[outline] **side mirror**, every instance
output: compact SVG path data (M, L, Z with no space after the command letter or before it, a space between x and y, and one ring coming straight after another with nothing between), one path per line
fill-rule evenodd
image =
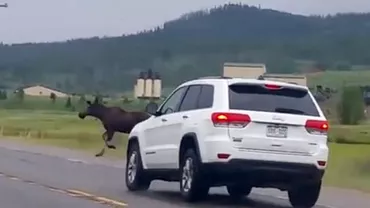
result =
M151 102L147 104L145 108L145 111L150 114L153 115L155 115L157 111L158 107L158 104L154 102Z

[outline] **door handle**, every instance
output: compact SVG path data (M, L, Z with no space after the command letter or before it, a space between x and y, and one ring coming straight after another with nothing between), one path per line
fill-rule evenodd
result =
M282 147L284 145L280 143L272 143L271 146L274 147Z
M164 118L161 119L162 122L166 122L168 120Z
M182 116L183 120L184 119L190 118L186 115Z

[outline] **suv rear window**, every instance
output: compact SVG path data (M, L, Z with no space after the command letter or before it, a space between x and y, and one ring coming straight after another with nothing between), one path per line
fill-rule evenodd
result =
M263 86L259 85L239 84L234 84L229 86L229 108L231 109L246 110L255 111L274 112L283 113L304 115L315 116L319 116L319 113L309 94L307 90L303 89L288 88L284 88L277 90L273 90L267 89Z

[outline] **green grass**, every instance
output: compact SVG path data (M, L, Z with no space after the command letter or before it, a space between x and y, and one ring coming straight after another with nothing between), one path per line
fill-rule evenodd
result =
M369 85L370 83L370 70L368 71L328 71L321 73L309 74L307 75L308 81L308 85L310 86L321 85L328 87L340 88L344 85L342 84L347 84L352 85L350 84L361 85Z
M370 146L370 127L369 123L363 123L365 124L357 125L332 125L330 126L329 135L329 140L332 142L340 143L345 144L369 144Z
M101 136L104 131L100 121L87 117L86 119L82 120L78 118L76 113L61 111L40 111L18 110L0 110L0 134L5 137L10 137L34 144L42 144L58 146L89 151L98 151L104 144ZM118 133L116 133L114 140L121 149L126 147L127 135ZM120 152L119 156L123 155L123 151L113 151L116 152Z
M72 108L66 108L65 106L68 98L57 98L54 104L49 97L44 97L26 96L22 102L18 99L11 93L6 100L0 100L0 109L12 109L17 110L21 109L28 110L38 110L61 111L77 111L86 108L86 103L79 103L80 96L75 96L71 97ZM128 103L125 103L123 98L104 98L105 105L110 106L118 106L123 108L126 110L143 110L148 102L146 101L130 98ZM91 96L87 96L86 99L92 101L95 99Z
M79 95L71 98L73 108L65 108L67 98L57 98L54 104L49 97L38 97L26 96L23 101L18 100L13 94L9 94L7 100L0 100L0 136L20 138L27 142L37 144L46 144L90 151L95 151L103 146L103 141L101 136L104 131L100 122L95 119L89 117L84 120L79 119L77 116L78 111L83 111L86 107L86 103L79 102ZM105 105L110 106L118 106L128 111L143 110L148 101L130 99L131 102L124 102L124 98L104 98ZM125 148L127 140L127 135L117 133L114 140L120 148ZM93 96L86 96L87 99L93 101ZM125 151L109 151L123 153Z
M327 172L324 177L324 184L326 185L338 187L355 189L370 192L370 145L360 145L338 144L330 144L330 154Z

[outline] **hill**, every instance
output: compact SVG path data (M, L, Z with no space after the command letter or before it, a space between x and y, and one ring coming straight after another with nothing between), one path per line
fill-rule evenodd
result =
M164 86L171 86L188 79L200 76L212 75L220 73L223 62L229 61L248 62L266 62L270 72L292 72L304 69L350 70L353 65L370 65L370 14L340 14L333 16L308 16L294 15L288 13L236 4L229 4L212 9L186 14L175 20L167 22L161 27L135 34L112 38L94 38L73 40L55 43L34 43L10 45L0 45L0 81L7 86L16 86L22 84L41 83L68 91L87 92L99 91L110 92L131 90L136 77L141 69L151 68L162 73Z

